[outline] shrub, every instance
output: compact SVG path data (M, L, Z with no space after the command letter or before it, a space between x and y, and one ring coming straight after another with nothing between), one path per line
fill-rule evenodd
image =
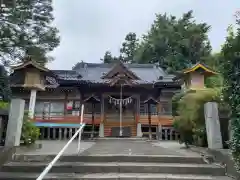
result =
M177 130L180 135L179 143L184 143L186 146L187 148L189 144L192 144L193 140L193 133L192 129L193 131L193 126L194 126L192 121L189 121L189 119L182 119L181 116L177 116L179 117L175 117L173 124L174 128Z
M223 77L219 74L217 75L216 75L209 77L205 79L205 84L207 88L211 88L222 87L223 85Z
M37 139L38 141L39 135L40 137L40 132L39 128L37 128L32 122L30 118L29 120L28 113L29 112L25 112L24 114L22 130L21 139L23 140L23 144L25 145L29 145L34 144Z
M218 93L215 89L207 89L205 90L191 91L187 93L179 100L178 104L177 113L179 116L174 118L174 126L179 133L181 138L180 141L186 144L187 145L193 143L193 140L198 141L198 143L200 138L202 142L202 143L205 142L206 136L205 124L204 109L204 104L207 102L219 102L220 100Z
M183 91L182 92L176 93L172 98L172 116L178 116L177 109L178 111L178 106L180 99L187 93Z
M9 107L9 103L8 102L0 101L0 109L7 109Z

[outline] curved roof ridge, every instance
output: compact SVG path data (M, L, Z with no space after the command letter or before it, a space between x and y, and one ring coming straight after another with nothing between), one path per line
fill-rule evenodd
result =
M87 67L96 67L109 68L115 65L116 63L117 62L107 63L94 63L82 62L82 64L83 66L80 65L81 63L80 61L79 65L79 67L78 65L75 69L83 68L84 64L85 65L87 65ZM129 68L152 68L157 65L154 64L150 64L150 63L145 64L141 64L133 63L134 64L127 63L123 63L124 65L125 66Z

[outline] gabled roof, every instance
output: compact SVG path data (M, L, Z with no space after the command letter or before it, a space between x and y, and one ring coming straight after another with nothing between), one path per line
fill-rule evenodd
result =
M84 98L84 102L86 102L99 103L100 101L100 99L98 98L93 94L92 95L85 99Z
M158 104L159 103L156 99L151 96L149 97L145 100L144 101L143 103L145 104L149 103L150 104Z
M113 79L111 78L115 77L116 74L125 74L127 76L132 80L140 80L140 78L133 72L128 68L120 61L118 61L107 73L102 76L103 79Z
M128 70L132 72L138 77L139 77L139 80L131 80L135 82L133 83L142 84L152 84L156 82L162 83L160 82L172 82L172 76L168 74L160 67L154 64L123 64ZM81 62L76 65L72 70L77 72L82 76L81 81L85 82L94 83L105 83L106 79L101 78L106 75L112 69L115 64L101 63L89 63ZM53 71L55 72L61 76L63 76L58 73L60 72ZM71 77L71 79L75 79L77 78ZM70 79L69 75L67 79ZM160 80L159 77L163 77Z
M214 71L206 65L202 63L201 64L200 62L196 64L189 68L184 70L183 73L186 74L193 72L199 69L201 69L205 71L207 73L213 74L217 74L218 73Z
M31 66L35 67L35 68L45 72L47 72L50 70L46 68L36 62L29 57L26 57L23 63L20 64L15 66L12 66L12 69L15 70L23 69L29 66Z

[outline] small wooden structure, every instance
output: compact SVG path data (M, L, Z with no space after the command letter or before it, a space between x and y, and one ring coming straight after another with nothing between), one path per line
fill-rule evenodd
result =
M151 116L152 112L151 114L151 105L156 105L160 103L152 97L150 97L144 101L144 104L147 104L148 110L148 116L149 130L149 138L151 141L152 137L152 129Z
M206 65L205 65L202 63L198 63L189 68L184 70L184 71L179 74L173 79L177 80L182 79L184 82L184 88L186 89L197 90L204 89L205 87L205 79L210 76L216 75L218 73L214 71Z

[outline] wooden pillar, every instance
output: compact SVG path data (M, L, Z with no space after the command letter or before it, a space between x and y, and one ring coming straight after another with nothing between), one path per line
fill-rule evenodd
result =
M64 116L68 115L67 114L67 110L68 96L68 92L64 90Z
M28 115L30 119L33 119L35 114L35 110L36 98L37 90L35 89L31 89L30 95L29 110Z
M78 119L79 117L79 121L80 123L81 115L81 108L83 103L84 105L83 98L83 93L79 90L81 89L78 89L79 93L79 97L80 95L79 99L80 103L79 114ZM84 112L82 113L85 113L85 109L86 110L84 106Z
M161 119L161 102L160 104L161 93L158 99L158 103L159 102L157 105L158 119L158 123L157 132L158 130L157 134L157 138L158 140L162 140L162 126L161 122L162 124Z
M139 122L140 114L140 95L137 95L136 98L136 124L140 123Z
M94 123L95 115L95 103L92 103L92 129L91 138L94 138L94 134L95 122Z
M101 103L100 101L101 105L101 123L104 123L104 119L105 111L104 107L105 105L104 106L105 97L103 94L101 97Z
M159 95L158 101L159 103L157 105L157 111L158 121L158 125L161 125L161 119L160 116L161 118L160 112L161 114L161 106L160 101L160 97Z
M148 101L147 106L148 104L148 116L149 130L149 139L151 140L152 139L152 135L151 122L151 116L152 114L151 109L151 105Z
M137 117L136 121L137 125L137 137L142 137L143 133L142 135L142 126L140 122L139 123L140 119L140 105L141 101L140 96L139 94L137 97Z
M99 137L104 137L104 120L105 114L104 110L105 112L104 107L105 96L103 94L101 97L101 103L100 101L101 105L101 120L99 130Z

